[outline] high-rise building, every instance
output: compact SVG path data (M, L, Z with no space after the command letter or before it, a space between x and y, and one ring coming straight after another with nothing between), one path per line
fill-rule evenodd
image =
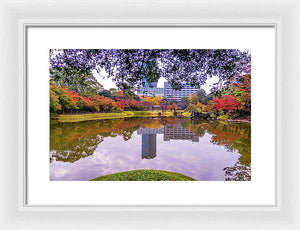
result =
M156 88L157 86L157 82L153 82L149 83L146 78L143 78L143 87L146 88Z
M137 92L138 95L147 96L162 96L163 98L164 94L164 89L162 88L156 88L146 87L148 88L143 87L139 89ZM157 83L156 84L157 86Z
M143 78L142 82L143 86L137 91L137 94L143 96L162 96L163 98L164 93L164 89L162 88L157 88L157 86L158 82L148 82L146 76L143 76ZM144 65L144 69L145 69L149 68L147 66L149 65L145 64Z
M156 134L142 134L142 159L152 159L156 157Z
M164 128L163 126L160 128L146 128L142 127L137 130L137 134L139 135L146 134L164 134Z
M182 127L182 125L178 124L177 124L173 126L167 126L169 125L164 126L164 141L170 141L171 139L176 140L190 140L193 142L199 142L199 136L197 135L193 132L188 129Z
M200 88L198 87L193 87L187 84L184 84L181 90L174 90L170 84L166 82L164 84L164 98L168 99L172 99L179 100L183 97L187 96L188 97L192 94L197 92Z

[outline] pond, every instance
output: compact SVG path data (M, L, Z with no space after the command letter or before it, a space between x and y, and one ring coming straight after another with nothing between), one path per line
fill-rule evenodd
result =
M156 118L147 117L145 118L133 118L113 119L67 123L62 123L55 121L51 121L50 126L50 180L57 181L85 181L101 176L124 171L143 169L149 169L164 170L183 174L199 181L213 181L236 180L242 181L251 180L251 123L238 123L193 121L187 118L176 118L172 117Z

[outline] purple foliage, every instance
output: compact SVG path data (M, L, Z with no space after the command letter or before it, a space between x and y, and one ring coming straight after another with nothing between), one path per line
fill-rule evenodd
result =
M93 49L62 49L56 50L52 49L50 52L50 71L57 69L70 67L80 71L89 72L96 70L99 72L102 67L116 83L118 87L124 90L135 90L142 86L143 72L144 63L154 63L155 69L159 76L167 79L175 89L180 89L183 84L190 84L193 86L199 86L205 84L207 78L213 76L218 76L221 80L225 81L230 77L241 73L244 66L250 65L251 58L249 52L236 49L192 49L188 50L184 49ZM151 79L154 81L159 79Z

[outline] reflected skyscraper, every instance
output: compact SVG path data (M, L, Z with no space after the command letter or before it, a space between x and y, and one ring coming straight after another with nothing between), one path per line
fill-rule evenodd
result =
M164 128L163 126L160 128L143 128L143 127L138 129L137 132L138 135L147 134L164 134Z
M199 142L199 136L193 132L188 129L181 127L183 126L179 123L175 124L177 125L165 125L160 128L145 128L143 127L138 129L137 132L138 135L142 135L142 159L152 159L156 157L156 144L157 146L156 138L157 134L163 134L163 140L165 141L176 140L189 140L193 142Z
M190 140L193 142L199 142L199 136L197 135L193 132L188 129L184 128L183 128L181 124L177 124L173 126L164 126L164 141L170 141L171 139L176 140Z
M156 134L142 134L142 159L152 159L156 157Z

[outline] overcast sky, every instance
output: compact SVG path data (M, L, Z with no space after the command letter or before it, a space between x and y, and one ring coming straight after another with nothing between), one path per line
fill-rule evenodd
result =
M100 74L95 70L94 69L93 74L99 83L103 85L104 89L117 88L116 84L111 79L106 77L108 74L102 69L100 73ZM218 82L218 78L216 77L211 77L213 78L208 78L205 85L203 85L200 87L206 91L206 93L209 93L211 88L213 84ZM157 87L159 87L163 88L164 86L164 82L166 82L166 79L161 77L158 82Z

